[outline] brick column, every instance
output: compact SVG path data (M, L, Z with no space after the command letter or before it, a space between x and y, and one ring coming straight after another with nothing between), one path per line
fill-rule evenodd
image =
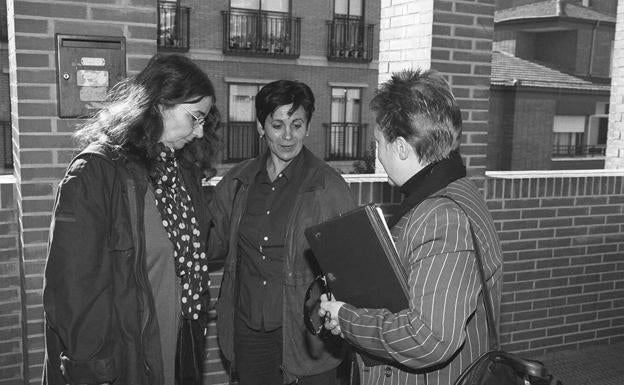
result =
M463 1L459 0L382 0L380 28L380 59L379 82L386 80L391 73L401 69L415 67L438 70L448 79L463 111L463 127L462 152L470 174L482 179L485 170L488 121L489 95L493 30L494 0Z
M44 359L42 298L43 273L51 213L57 185L74 153L74 144L71 137L78 120L57 118L57 95L55 34L110 36L126 36L126 67L129 74L137 72L156 51L157 0L71 1L42 0L38 1L7 0L11 109L15 161L16 195L21 246L20 261L21 265L25 310L23 316L26 327L24 333L24 383L39 383Z
M606 169L620 169L624 168L624 1L620 0L618 2L615 37L613 49L613 53L611 77L611 86L609 122L605 166Z
M22 316L23 312L22 301L22 291L20 285L20 262L18 254L18 233L16 223L14 184L13 176L8 175L0 176L0 384L21 384L23 379L23 336Z

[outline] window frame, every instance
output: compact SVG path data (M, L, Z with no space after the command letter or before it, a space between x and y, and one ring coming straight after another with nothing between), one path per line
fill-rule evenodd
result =
M288 12L276 11L266 10L262 9L262 0L258 0L259 5L257 9L251 8L246 8L232 7L232 0L229 0L229 11L235 11L239 10L241 11L252 12L257 11L258 15L263 13L268 14L275 14L292 16L292 0L288 0Z
M260 89L271 81L267 80L239 79L227 79L226 77L225 81L227 85L227 128L224 132L225 138L225 151L223 163L233 163L252 158L258 155L264 151L264 147L263 142L260 138L257 129L258 123L255 110L255 97ZM252 108L253 121L243 120L232 120L232 86L256 86L256 92L253 96ZM258 143L256 148L252 147L249 152L253 153L255 149L258 152L248 157L233 157L232 151L234 147L230 144L232 140L241 138L244 136L232 137L234 130L230 128L232 123L242 125L249 124L252 130L248 136L257 139ZM241 153L245 151L244 144L239 144Z
M364 21L365 17L365 0L342 0L347 2L347 14L336 13L336 7L338 0L334 0L334 4L332 12L334 19L342 19L357 20ZM351 8L350 6L352 1L360 1L361 15L351 15L350 12Z
M355 90L359 91L359 95L360 107L358 113L358 122L349 122L352 123L357 123L362 124L362 101L363 87L353 86L337 86L333 85L335 86L330 86L330 123L349 123L346 119L347 111L346 105L347 105L346 101L349 101L346 97L348 90ZM345 90L344 94L345 94L345 108L343 120L335 122L333 120L333 93L335 89L341 89Z

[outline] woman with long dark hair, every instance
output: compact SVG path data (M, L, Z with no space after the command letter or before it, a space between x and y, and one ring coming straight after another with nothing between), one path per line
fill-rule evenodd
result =
M215 91L207 75L188 58L177 55L155 56L137 76L124 80L113 88L109 102L76 132L81 152L72 160L59 187L52 220L45 276L44 295L46 354L44 377L45 384L195 384L201 383L209 281L206 251L209 223L206 209L211 195L202 188L201 179L215 174L211 164L219 115L215 105Z

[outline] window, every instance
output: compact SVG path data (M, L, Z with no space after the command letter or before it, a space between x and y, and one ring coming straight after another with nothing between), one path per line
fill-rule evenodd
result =
M353 88L333 87L331 90L331 120L328 130L328 137L329 149L327 158L335 160L340 159L355 159L359 157L361 153L361 147L364 136L364 128L361 122L361 88Z
M584 141L585 129L585 116L579 116L559 115L554 117L553 135L553 156L563 157L583 156L585 151Z
M588 149L588 155L605 155L607 139L608 126L609 102L597 102L596 105L595 114L589 116L588 135L587 141Z
M159 2L158 23L158 49L177 51L189 51L189 40L190 28L189 21L190 7L181 7L177 2Z
M289 13L289 0L231 0L231 8L238 8L243 9L263 11L272 12L278 12Z
M337 16L347 17L354 18L361 18L363 15L363 0L335 0L334 7L334 14Z
M228 117L226 147L227 151L225 160L234 162L254 157L258 155L260 150L260 139L257 130L257 125L255 113L255 97L257 93L262 86L261 84L229 84L229 90Z

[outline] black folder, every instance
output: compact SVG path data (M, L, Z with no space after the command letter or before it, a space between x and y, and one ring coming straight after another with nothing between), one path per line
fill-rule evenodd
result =
M325 275L336 299L360 308L385 308L395 313L409 307L407 281L407 274L401 264L393 241L381 210L374 203L359 207L340 216L306 229L305 234L320 268Z

